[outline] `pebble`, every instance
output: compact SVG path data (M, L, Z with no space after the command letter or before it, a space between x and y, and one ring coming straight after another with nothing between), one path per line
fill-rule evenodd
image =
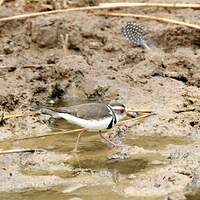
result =
M63 193L69 193L74 191L80 188L86 186L80 183L74 183L70 185L65 188L62 192Z
M5 54L9 54L13 53L13 49L11 45L8 44L4 46L3 49L3 50Z
M73 197L73 198L68 199L70 200L83 200L81 198L77 197Z

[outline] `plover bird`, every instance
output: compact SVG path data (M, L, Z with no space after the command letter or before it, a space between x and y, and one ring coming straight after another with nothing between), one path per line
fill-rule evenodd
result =
M145 33L144 35L144 30L143 26L138 24L134 22L129 22L124 26L122 28L122 32L125 37L126 37L130 44L131 44L135 46L140 46L146 49L150 49L150 45L148 44L147 43L146 39L144 37Z
M126 110L125 106L122 104L117 103L115 104L93 103L85 103L87 104L82 104L68 107L50 108L41 110L42 113L51 115L52 118L62 118L66 120L70 123L75 124L83 128L84 128L82 132L79 133L74 150L75 151L77 151L78 146L80 137L84 132L89 131L99 131L100 136L105 140L113 145L116 145L110 141L102 135L101 131L106 129L110 129L117 124L117 122L121 120L127 116L130 117L134 117L130 112L132 112L132 110Z

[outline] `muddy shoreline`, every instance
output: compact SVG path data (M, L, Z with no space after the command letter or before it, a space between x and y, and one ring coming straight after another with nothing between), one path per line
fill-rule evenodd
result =
M145 50L138 47L132 47L121 34L121 26L135 19L98 16L91 12L75 12L51 15L6 22L0 22L0 110L9 114L25 111L35 111L45 105L71 105L89 101L110 102L120 102L125 104L129 107L146 109L154 111L157 115L149 117L141 122L127 124L129 128L126 144L128 148L129 159L122 161L109 161L108 156L118 150L107 147L100 139L97 134L88 133L81 141L80 153L76 156L69 153L73 146L76 135L72 134L46 137L31 140L10 142L15 138L35 136L60 129L71 130L72 126L58 122L51 126L47 123L48 117L44 115L26 116L7 120L0 127L0 150L19 148L43 148L45 152L25 153L0 155L0 199L19 199L31 196L36 199L42 197L56 199L55 194L61 199L87 199L100 198L105 199L109 194L114 199L134 199L173 200L196 199L189 194L199 189L200 183L200 133L199 129L200 105L200 72L199 68L200 58L200 35L198 30L173 24L163 24L158 22L135 20L144 25L147 37L151 39L156 47L152 50ZM0 17L32 12L59 9L63 8L62 1L51 2L43 1L17 1L6 1L0 8ZM198 24L199 20L199 10L186 9L150 8L134 9L118 9L117 11L161 16ZM96 5L98 1L66 1L69 7L79 6ZM64 38L68 38L68 42L64 42Z

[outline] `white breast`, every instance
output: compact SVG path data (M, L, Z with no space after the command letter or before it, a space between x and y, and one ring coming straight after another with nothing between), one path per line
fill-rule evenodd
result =
M70 123L75 124L82 127L87 129L90 130L100 130L107 129L107 128L110 123L112 119L112 116L105 118L104 118L100 120L88 120L80 118L70 115L66 113L58 113L59 116L65 119Z

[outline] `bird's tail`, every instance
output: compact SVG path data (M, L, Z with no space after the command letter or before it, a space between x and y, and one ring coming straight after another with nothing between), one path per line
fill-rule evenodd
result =
M42 114L49 115L53 118L55 119L60 118L61 118L58 114L58 113L54 111L50 108L42 108L38 111Z

